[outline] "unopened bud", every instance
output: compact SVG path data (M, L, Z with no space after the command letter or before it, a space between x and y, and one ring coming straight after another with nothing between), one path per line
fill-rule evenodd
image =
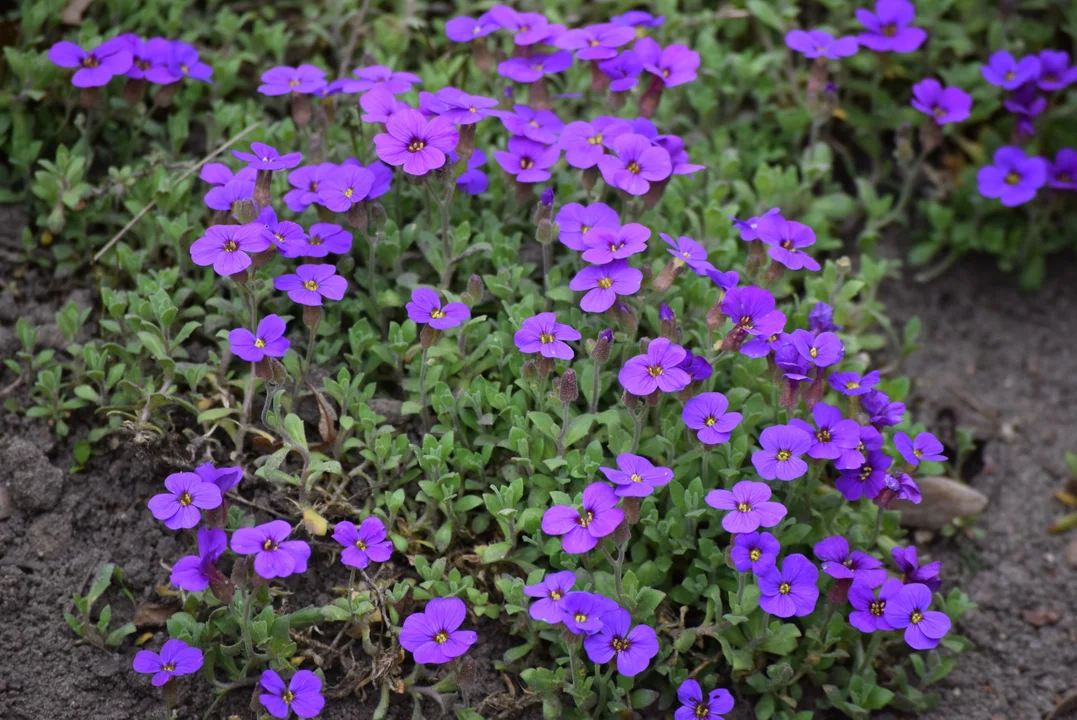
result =
M631 538L631 532L627 517L627 515L613 532L613 540L617 546L624 546ZM638 516L638 508L637 510L637 518Z
M666 264L652 282L652 288L657 292L665 292L671 287L675 279L683 272L686 265L683 260L673 259Z
M659 402L661 397L661 393L659 390L655 390L646 397L647 404L652 407L657 406Z
M544 218L537 224L536 239L541 245L548 245L552 242L553 236L553 230L551 220Z
M600 172L597 165L590 168L583 170L581 174L581 183L586 193L589 193L597 181Z
M611 344L601 333L598 339L594 344L590 351L590 356L595 363L600 364L604 364L609 360L611 352Z
M640 113L643 117L648 118L652 116L659 105L664 87L664 83L661 77L654 76L651 83L641 96L639 101L638 108Z
M915 152L913 146L912 135L913 133L911 124L905 123L898 130L896 134L894 155L903 166L909 165L913 159Z
M369 209L370 222L376 232L381 230L385 224L387 216L384 206L380 202L374 201L370 203Z
M785 266L774 260L772 260L767 270L765 277L768 281L776 281L781 279L785 271Z
M315 328L320 322L322 318L322 310L321 306L314 306L304 305L303 310L303 321L305 326L309 328Z
M552 208L555 195L553 187L546 187L540 195L540 204L546 208Z
M782 386L779 398L779 406L783 408L790 409L795 408L798 403L799 382L794 381L784 380Z
M621 506L624 513L624 520L630 525L638 522L640 515L640 499L636 497L624 497Z
M536 365L539 376L543 378L549 377L553 370L555 365L555 362L553 358L549 358L540 355L537 359Z
M312 109L309 97L301 94L293 94L291 100L291 111L293 120L298 128L305 128L309 123L312 116Z
M842 256L835 261L838 270L843 273L847 273L851 271L852 265L850 258L847 256Z
M923 153L929 153L940 146L942 142L942 131L939 125L935 122L931 120L926 120L920 127L920 137L921 149Z
M618 303L615 307L615 315L618 321L630 336L636 333L638 326L638 319L631 307L624 303Z
M456 149L457 155L460 161L466 164L474 153L474 147L476 124L459 126L459 138Z
M561 375L558 391L558 398L563 403L571 403L577 400L579 393L576 372L572 369L568 369Z
M649 265L644 265L640 268L641 276L641 285L646 286L651 284L653 280L653 271Z
M672 310L666 303L662 303L659 310L660 328L660 336L667 339L674 340L676 335L677 326L675 313Z
M521 368L521 375L524 380L534 380L538 375L537 367L534 361L529 360L524 362Z
M736 326L726 335L722 342L720 350L725 351L734 351L739 349L745 338L746 332L742 327Z
M433 346L440 339L441 331L432 327L428 324L424 324L420 333L420 343L424 350Z
M460 662L456 672L457 683L462 687L469 688L475 684L476 672L476 668L474 659L470 657L466 657ZM474 127L474 125L470 125L465 127Z
M271 203L271 185L272 171L266 170L257 170L256 182L253 194L253 200L256 206L260 208L268 207Z
M361 201L350 206L346 215L348 225L364 233L368 225L369 217L365 201Z
M471 300L472 304L476 304L480 302L483 296L484 290L484 285L480 276L476 274L472 274L468 280L467 289L467 295Z
M707 312L705 320L708 331L714 332L720 328L725 322L726 316L721 309L724 298L724 291L712 306Z
M435 178L440 184L445 185L453 181L453 173L451 165L447 162L445 162L440 167L435 169L434 172Z
M627 392L622 394L621 402L628 410L635 410L639 407L640 403L639 397Z
M126 102L132 106L136 105L143 97L147 84L144 79L132 79L128 80L123 89L123 96Z
M647 337L641 337L638 342L641 354L646 354L650 345L651 339Z
M669 178L659 181L651 182L649 189L643 196L643 205L645 210L650 210L654 208L661 199L668 184Z
M591 89L596 93L604 93L609 87L611 80L609 76L601 70L599 61L592 60L591 65Z

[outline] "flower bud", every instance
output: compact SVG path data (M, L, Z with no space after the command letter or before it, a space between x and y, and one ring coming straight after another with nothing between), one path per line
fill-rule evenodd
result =
M439 167L434 170L434 176L438 183L444 186L446 186L453 181L453 173L451 165L446 161Z
M315 328L320 322L322 318L322 306L315 306L303 305L303 321L305 326L309 328Z
M742 327L736 326L726 335L721 344L720 350L725 351L734 351L739 349L745 338L746 332Z
M476 125L474 124L459 126L459 138L456 150L457 155L460 161L466 165L468 161L474 153L474 146Z
M291 114L297 128L305 128L309 123L312 116L312 107L308 96L300 94L292 94L291 101Z
M652 288L657 292L665 292L671 287L675 279L683 272L686 265L683 260L673 259L666 264L652 282Z
M657 406L659 402L661 397L661 392L658 390L656 390L647 396L646 400L648 405L653 407Z
M521 365L521 375L524 380L530 381L535 379L538 375L537 367L534 361L528 360Z
M467 295L471 300L472 304L476 304L480 302L483 296L484 290L484 285L480 276L476 274L472 274L469 279L467 285Z
M609 360L612 346L611 347L612 340L607 340L604 334L600 333L599 338L595 341L593 346L590 351L590 356L595 363L600 364L604 364Z
M648 118L652 116L659 105L664 87L664 83L660 77L655 76L648 87L640 97L638 107L640 113L643 117Z
M441 331L433 328L428 324L422 326L420 333L420 344L424 350L428 349L434 345L440 339Z
M624 303L618 303L615 307L615 316L625 330L630 335L634 335L638 328L638 319L631 307Z
M456 670L456 677L458 685L464 688L470 688L475 685L476 671L475 662L473 658L469 657L465 657L460 661ZM475 127L473 125L463 127Z
M583 170L581 174L581 183L586 193L589 193L594 186L599 176L600 171L597 165L590 168Z
M651 210L656 206L663 196L665 189L669 182L669 177L663 180L651 182L649 189L643 196L643 205L645 210Z
M575 371L570 368L565 371L561 376L558 390L558 398L563 404L571 403L577 400L579 394L578 389L577 377Z
M614 531L612 536L614 541L617 546L624 546L631 538L631 532L627 516L626 516ZM637 510L637 519L638 517L638 508Z
M850 272L852 268L852 264L850 258L847 256L842 256L836 260L835 263L839 272L846 273Z
M650 345L651 339L647 337L641 337L638 342L641 354L646 354Z
M545 207L552 209L555 193L553 188L548 186L548 187L544 189L540 196L540 204Z
M621 504L625 520L629 525L637 523L640 516L640 499L636 497L624 497Z
M779 398L779 406L788 409L792 409L796 407L798 402L799 383L795 381L783 380L783 382Z
M920 127L920 142L923 153L929 153L940 146L942 142L942 131L940 126L935 122L929 120L923 123Z
M662 303L659 310L660 328L660 336L667 339L674 340L676 334L677 326L675 313L672 310L666 303Z
M490 52L485 39L478 39L472 42L472 57L481 73L487 74L493 69L494 59Z
M644 265L640 268L641 274L641 286L645 286L651 284L653 280L653 272L651 269L650 265Z
M380 232L384 226L387 218L387 215L383 205L378 201L371 201L369 209L370 222L376 232Z
M536 241L543 245L548 245L552 242L553 236L553 230L551 220L544 218L537 224Z
M640 404L639 397L636 396L627 392L624 392L621 399L623 405L630 410L636 410Z
M765 277L767 281L776 281L781 279L784 274L785 266L774 260L772 260L767 270Z
M349 226L363 232L367 229L369 217L366 202L361 200L361 202L352 204L349 208L346 214L347 221Z
M144 96L147 85L146 81L142 79L132 79L127 81L123 89L123 96L128 105L135 106Z
M590 65L591 73L591 90L598 94L605 93L609 86L611 81L610 77L602 72L599 61L593 60Z
M915 152L913 147L912 134L912 126L908 123L904 123L898 130L895 137L895 146L894 155L901 165L908 166L914 158Z
M553 358L548 358L540 355L537 359L536 364L539 376L546 379L552 372L556 363Z
M266 170L257 170L256 182L253 194L253 198L254 204L260 208L268 207L271 203L271 185L272 171Z
M706 327L711 332L715 332L725 323L726 316L721 309L724 298L724 291L719 296L719 297L706 314Z

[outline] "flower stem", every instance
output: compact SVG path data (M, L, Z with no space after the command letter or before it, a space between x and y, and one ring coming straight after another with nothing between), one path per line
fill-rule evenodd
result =
M878 652L882 639L882 631L876 630L872 635L868 648L861 657L854 670L854 674L860 674L866 669L872 667L874 658Z
M745 588L746 582L746 578L745 573L741 572L738 575L738 582L737 599L738 609L742 604L743 593Z
M881 530L883 519L884 511L882 508L878 508L873 533L870 540L867 545L868 549L874 547L879 537Z
M441 288L447 290L450 286L453 274L453 244L449 229L451 217L450 212L450 206L455 190L455 184L450 177L449 188L444 198L439 198L438 203L440 212L443 256L443 267L441 279Z
M569 423L569 412L570 402L562 402L562 418L561 427L557 443L557 458L563 458L565 451L564 443L568 425Z
M576 650L574 640L566 642L569 664L570 681L569 686L569 694L575 696L576 682L578 676L577 665Z
M646 413L646 406L641 411L637 411L634 415L634 424L633 439L630 451L629 452L633 454L636 453L639 447L643 424L643 419Z
M550 263L550 247L549 243L541 243L541 251L543 267L543 285L545 301L545 311L550 312L553 308L553 301L549 294L549 279L548 279Z
M593 415L597 412L598 398L600 391L600 372L601 366L597 361L593 361L593 373L591 394L588 412Z
M320 321L314 323L310 328L309 339L303 369L303 377L306 378L309 374L313 359L314 351L316 343L316 334Z
M425 379L427 364L427 359L428 349L424 347L421 356L421 363L419 379L420 407L424 418L424 425L427 415L426 395L425 386Z

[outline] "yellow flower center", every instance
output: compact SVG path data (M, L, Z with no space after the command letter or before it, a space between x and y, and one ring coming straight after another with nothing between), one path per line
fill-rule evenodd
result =
M573 618L576 623L583 623L588 620L588 616L582 612L578 612L574 614Z
M793 244L792 240L784 240L779 243L781 247L792 252L796 252L797 251Z
M603 141L603 136L601 132L596 135L588 138L587 142L592 145L600 145Z
M694 716L700 720L705 720L710 717L711 713L710 714L709 704L701 702L696 704L694 711Z
M539 335L540 343L545 344L549 344L555 342L555 337L550 333L544 332Z
M884 612L886 603L885 600L875 600L870 603L869 609L871 614L876 617L881 617Z
M1009 70L1004 76L1005 81L1011 81L1015 79L1016 75L1016 74L1013 70Z
M184 507L190 506L193 502L193 499L189 492L184 491L180 496L178 500L179 504Z
M588 509L583 517L582 515L578 520L579 526L584 528L588 527L594 518L594 513Z
M431 310L430 315L431 319L440 319L445 317L446 315L444 311L436 308Z
M599 288L604 289L608 289L612 287L613 281L609 277L605 277L600 279L597 284Z
M884 36L889 37L894 37L897 33L897 29L896 25L891 23L886 25L882 27L881 32Z
M308 244L312 246L320 246L323 244L323 240L318 236L312 234L308 240Z
M312 279L304 281L302 286L305 290L312 291L316 291L318 288L318 282Z
M268 551L272 551L277 549L277 545L272 538L267 538L262 545L263 550Z
M1014 171L1010 171L1005 177L1005 181L1008 185L1014 186L1020 183L1021 177L1018 173Z
M634 473L630 475L630 479L632 482L639 483L643 481L643 478L638 474Z
M611 644L612 648L617 652L625 652L631 647L631 643L628 639L616 637L612 639Z
M316 192L318 188L318 183L314 181L313 181L309 183L308 187L308 191L311 192Z
M541 127L539 123L536 120L532 119L533 120L529 120L527 124L532 127L537 127L535 128Z
M791 591L791 584L787 582L784 582L779 585L778 592L783 595L788 595Z
M708 427L712 427L716 424L717 420L712 416L708 416L705 420L705 425Z
M557 590L552 590L549 594L549 598L556 601L561 599L563 596L561 592Z
M754 563L759 561L762 555L762 551L758 548L754 548L749 552L749 556L750 560Z
M446 643L449 639L449 634L444 630L440 630L435 635L433 639L435 643L440 644Z
M234 240L230 239L225 242L222 248L224 252L232 253L238 251L239 247L238 243Z
M424 149L426 145L425 141L417 138L409 142L407 146L407 150L412 153L418 152Z
M933 109L932 113L935 117L940 119L946 116L947 112L946 109L936 105Z
M161 669L166 672L170 672L174 671L176 666L174 662L170 662L163 665Z
M860 387L860 383L856 381L848 381L845 385L846 389L857 389Z
M591 227L586 225L582 225L581 228L581 234L585 234L589 232L592 228Z
M477 113L477 109L473 106L469 106L469 112L473 113Z
M275 233L274 236L278 242L284 241L285 237L281 234L279 233Z
M521 169L529 169L533 167L534 163L531 159L526 157L522 157L519 163Z
M813 347L809 349L809 354L813 359L817 358L818 352L817 348Z
M344 189L342 194L347 198L351 198L354 194L354 189L350 187Z
M861 467L859 477L860 481L865 481L869 478L873 471L873 468L869 465L866 464Z
M751 329L753 326L753 319L749 316L743 316L738 323L739 327L746 329Z
M296 79L293 79L289 81L288 85L291 87L296 87L300 85L300 81Z
M914 625L919 624L924 618L923 614L919 610L915 610L910 617L910 623Z
M737 502L736 507L737 511L744 513L752 511L752 507L749 503L741 501L743 502Z
M816 438L819 442L824 443L829 443L832 439L832 435L828 429L820 429L816 434Z
M626 168L630 173L635 174L639 174L641 171L641 166L634 160L629 162Z
M780 450L776 455L776 459L783 462L788 460L792 457L792 453L787 450Z
M366 551L368 546L367 546L366 542L361 539L357 539L354 543L354 547L362 551Z
M98 67L100 63L96 57L92 55L88 55L90 56L85 57L81 62L82 67L92 69Z
M254 346L257 348L262 349L266 347L266 343L264 339L260 338L257 338L254 343Z
M1069 173L1061 172L1056 177L1056 181L1063 184L1068 184L1072 183L1072 177Z
M670 75L670 70L668 69L663 69L662 72L662 77L667 79Z
M281 700L286 704L290 705L295 699L295 694L290 690L286 690L281 696Z
M917 458L921 458L923 455L922 451L919 449L915 449L914 448L913 453Z
M664 371L663 366L659 365L654 366L648 366L647 369L648 374L652 377L658 377L662 375Z
M181 71L183 74L187 74L189 71L189 67L185 64L180 63L180 67Z
M596 39L592 39L589 43L590 47L596 47L600 45L600 41Z

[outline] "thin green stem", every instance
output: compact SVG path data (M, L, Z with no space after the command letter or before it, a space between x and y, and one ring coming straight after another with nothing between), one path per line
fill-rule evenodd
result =
M441 279L441 287L445 290L449 289L453 274L454 265L452 237L449 230L451 218L450 213L450 208L455 188L455 183L450 177L449 188L445 198L440 198L438 203L440 212L443 256L443 269Z
M646 405L642 410L635 412L633 416L634 422L633 438L630 453L635 454L639 447L643 424L643 419L646 414Z
M562 402L562 412L561 427L557 443L557 458L563 458L565 450L564 443L569 422L569 413L570 403L566 402Z
M600 376L601 364L593 360L593 373L591 394L588 412L593 415L597 412L598 398L600 391Z
M746 574L742 572L738 572L738 588L736 597L737 601L738 609L742 604L742 600L745 587L746 583Z
M868 648L861 657L854 671L854 674L860 674L866 669L872 667L874 658L878 651L882 641L882 632L877 630L872 635Z
M869 549L875 546L880 534L883 520L884 511L882 508L878 508L873 533L867 545Z

